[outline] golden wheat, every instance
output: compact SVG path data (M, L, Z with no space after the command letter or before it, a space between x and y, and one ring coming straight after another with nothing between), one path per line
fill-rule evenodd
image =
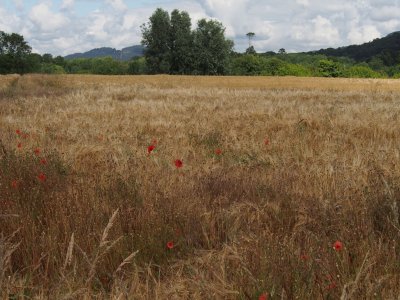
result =
M111 76L30 76L0 76L0 137L1 149L0 180L0 263L0 287L3 297L147 299L257 299L263 292L273 299L371 299L395 299L400 293L400 218L400 82L396 80L377 80L274 77ZM336 240L343 242L343 248L336 252L332 246ZM183 168L177 169L174 164L175 159L183 160ZM47 175L45 183L37 179L40 171ZM170 240L174 243L172 250L165 247ZM40 165L40 158L46 158L47 165ZM37 147L41 150L39 157L33 152ZM150 154L146 147L156 145Z

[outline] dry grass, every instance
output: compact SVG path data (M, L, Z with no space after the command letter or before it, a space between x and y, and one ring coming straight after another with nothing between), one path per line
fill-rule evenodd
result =
M363 80L308 78L179 77L161 76L118 77L94 76L1 76L0 84L0 297L46 299L256 299L264 292L272 299L399 299L400 289L400 83L395 80ZM337 240L343 241L343 250L335 251L332 244ZM148 156L146 148L157 139L156 149ZM183 159L183 168L176 170L173 161ZM45 183L37 179L40 172L46 175ZM168 240L174 243L173 249L166 249ZM217 147L223 151L221 155L214 154ZM37 147L41 150L39 156L33 152Z

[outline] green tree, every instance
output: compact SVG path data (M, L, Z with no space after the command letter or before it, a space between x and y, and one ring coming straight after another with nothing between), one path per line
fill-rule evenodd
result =
M285 65L286 63L280 59L273 57L274 58L267 59L265 63L264 72L263 70L263 75L273 75L271 76L283 75L281 70Z
M318 66L318 71L321 77L339 77L341 74L340 68L338 64L335 62L329 60L323 59L324 60L320 60Z
M382 77L381 74L373 70L367 66L360 65L356 65L346 69L344 72L344 76L346 77L353 78L378 78Z
M232 60L232 74L235 75L248 75L252 76L257 75L261 75L265 67L264 59L261 57L254 55L242 55L238 57L237 57Z
M45 54L43 54L42 57L42 62L45 63L53 63L53 56L51 54L47 53Z
M110 57L94 58L93 57L92 62L91 73L105 75L115 75L122 74L126 73L126 69L125 71L122 63L116 60L109 56Z
M135 57L129 62L128 69L127 73L129 74L136 75L145 74L149 71L147 71L146 61L144 57Z
M26 73L29 69L28 61L27 58L31 52L31 48L24 39L21 35L14 33L10 34L0 31L0 73L19 73L21 74Z
M165 73L169 73L170 69L170 27L171 25L169 13L159 7L151 16L148 23L142 25L142 43L145 47L144 54L149 72L152 74Z
M188 13L184 11L180 12L177 10L173 10L171 14L170 41L170 74L190 74L193 69L193 35L191 29L191 19Z
M257 53L254 47L252 46L250 46L250 47L246 49L245 54L253 55L257 54Z
M225 29L219 21L202 19L198 22L198 26L194 33L194 47L196 62L195 61L196 68L195 73L203 75L222 75L227 73L229 58L233 48L233 41L225 39Z

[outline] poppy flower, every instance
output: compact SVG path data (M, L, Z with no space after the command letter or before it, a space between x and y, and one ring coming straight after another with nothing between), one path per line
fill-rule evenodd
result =
M304 254L300 256L301 260L305 261L309 259L309 256L305 254Z
M41 159L40 162L42 165L46 165L47 163L46 159Z
M38 155L40 154L41 150L38 148L37 147L34 151L35 154Z
M40 173L38 176L38 179L43 182L45 182L47 177L46 176L44 173Z
M174 161L176 168L182 168L183 167L183 163L182 160L178 159Z
M264 140L264 144L267 145L269 145L270 142L268 138L265 138Z
M21 133L20 129L17 129L16 132L17 135L20 135Z
M219 148L215 150L215 154L217 155L221 155L222 154L222 150Z
M174 245L172 241L169 241L169 243L168 241L166 245L168 249L173 249Z
M151 145L149 147L148 145L147 151L149 155L156 147L154 146L156 145Z
M268 299L268 295L265 293L264 293L260 295L258 299L261 300L267 300Z
M13 188L17 188L18 186L18 181L17 180L13 180L11 183L11 185Z
M337 285L335 281L331 282L326 288L327 290L331 290L337 287Z
M342 242L338 241L337 241L333 244L333 248L337 251L341 251L343 247L343 246Z
M17 147L20 149L22 148L22 143L18 143Z

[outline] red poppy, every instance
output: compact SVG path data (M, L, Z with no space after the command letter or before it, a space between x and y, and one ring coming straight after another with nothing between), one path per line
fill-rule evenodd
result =
M147 151L149 155L156 147L154 146L156 145L151 145L149 147L148 145Z
M11 185L13 188L17 188L18 186L18 181L17 180L13 180L11 183Z
M268 138L265 138L264 143L265 145L269 145L270 142Z
M305 261L309 259L309 256L305 254L304 254L300 256L301 260Z
M38 179L43 182L45 182L47 177L46 176L45 174L41 173L38 175Z
M168 241L166 245L168 249L173 249L174 245L172 241L169 241L169 243Z
M18 135L22 134L21 133L21 132L18 128L16 131L17 136Z
M46 159L41 159L40 162L42 165L46 165L47 163Z
M337 287L337 285L335 281L332 281L326 288L327 290L331 290Z
M337 251L341 251L343 247L343 246L342 242L338 241L337 241L333 244L333 248Z
M21 147L22 149L22 143L18 143L17 147L20 149Z
M38 155L40 154L41 150L38 148L37 147L34 151L35 154Z
M221 155L222 154L222 150L219 148L218 147L215 151L216 156L217 155Z
M183 167L183 163L182 160L178 159L174 161L176 168L182 168Z
M260 295L258 299L261 300L267 300L268 299L268 295L265 293L264 293Z

